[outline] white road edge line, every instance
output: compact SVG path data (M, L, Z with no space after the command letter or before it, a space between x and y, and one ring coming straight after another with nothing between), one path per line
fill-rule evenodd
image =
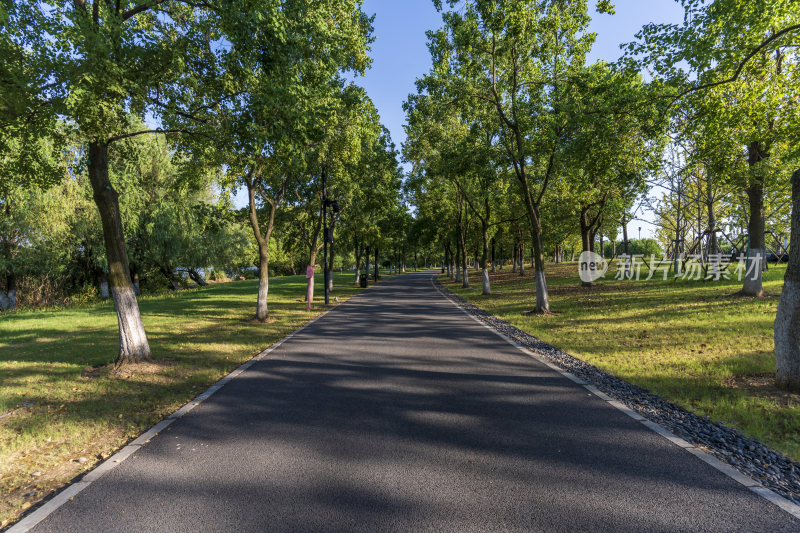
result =
M205 391L140 435L127 445L86 473L79 481L67 486L34 511L26 515L14 525L4 531L7 533L27 533L48 516L54 512L91 484L116 467L174 422L181 418L201 403L209 398L228 383L242 374L255 363L264 359L284 343L334 310L349 303L361 295L366 293L368 288L355 294L339 304L328 309L285 337L253 357L211 386Z
M626 406L620 401L608 396L579 378L546 360L531 350L521 345L503 333L495 329L467 311L436 285L434 275L431 279L431 285L440 295L469 317L527 355L576 383L582 385L594 395L616 409L621 411L646 427L672 443L680 447L727 476L796 518L800 519L800 506L767 488L763 486L757 481L729 465L723 462L713 455L697 447L685 440L671 433L668 429L645 418Z

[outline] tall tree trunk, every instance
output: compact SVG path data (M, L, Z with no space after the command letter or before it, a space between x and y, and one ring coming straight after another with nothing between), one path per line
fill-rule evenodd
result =
M275 213L277 206L274 204L270 206L270 211L266 229L262 234L260 223L258 219L256 202L255 198L256 188L254 179L258 179L259 175L253 176L253 170L247 180L249 204L249 218L259 250L259 285L257 297L256 320L263 322L267 320L269 315L268 306L269 278L269 242L274 227Z
M518 258L519 260L519 275L524 277L525 269L524 259L525 260L524 254L525 246L524 241L520 241L519 246Z
M379 251L378 247L375 247L374 262L374 280L376 283L379 279Z
M748 158L751 174L746 192L749 200L750 216L748 227L749 247L748 245L747 270L743 284L742 294L747 296L764 297L762 278L762 272L765 255L764 187L761 164L768 157L768 153L760 142L753 142L748 147Z
M131 264L131 273L132 283L134 290L135 295L138 296L141 294L140 287L140 282L139 278L138 267L134 268Z
M462 282L462 288L470 288L468 268L467 262L468 260L466 253L466 235L462 233L460 236L459 242L460 254L461 258Z
M489 223L489 204L487 199L486 202L486 218L481 221L482 231L482 241L483 247L480 262L482 277L482 295L491 295L491 290L488 266L489 252L489 239L488 235Z
M580 216L580 228L582 248L582 252L593 252L593 244L592 225L588 219L588 208L583 207ZM594 284L590 281L588 282L581 280L581 287L592 287Z
M355 261L355 278L353 284L354 286L358 286L360 282L360 272L361 249L357 239L354 240L355 245L354 249Z
M364 264L365 268L364 272L366 276L368 281L370 274L370 246L367 245L365 251L365 255Z
M628 236L628 232L627 227L628 223L627 219L627 215L625 215L622 220L623 240L623 249L625 255L630 255L629 241Z
M707 199L706 199L708 219L709 237L709 243L707 253L710 254L714 254L718 253L719 248L717 240L715 213L711 178L709 175L707 186Z
M466 214L467 209L463 198L459 195L457 224L458 234L457 245L460 262L458 266L461 274L461 278L462 288L470 288L467 264L466 233L468 224Z
M495 252L496 244L496 239L492 236L491 243L491 271L492 273L496 272L496 256Z
M456 242L455 265L455 282L460 283L462 279L461 260L460 262L461 254L461 248L459 244L458 245L458 238Z
M517 256L519 248L518 243L515 242L512 248L513 248L512 253L512 273L516 273L517 272L518 262Z
M781 296L774 327L774 334L776 365L776 383L778 387L795 392L800 392L800 170L796 170L792 178L792 207L789 261L784 280L784 288Z
M190 278L197 283L199 287L204 287L208 285L204 277L197 269L193 268L186 268Z
M329 274L327 284L328 282L328 288L329 294L332 294L334 289L333 279L334 267L334 241L333 237L335 225L336 223L334 218L332 216L331 225L329 228L329 232L331 237L328 247L329 252L328 259L328 270Z
M109 178L108 167L108 144L103 141L96 141L89 144L88 153L88 172L94 199L98 209L102 223L107 262L109 267L109 280L118 320L119 336L119 353L116 361L117 365L139 363L152 360L152 353L149 345L131 280L128 258L120 212L118 194L113 188Z
M97 278L98 288L99 294L101 299L106 300L110 298L109 284L108 279L107 273L102 269L98 274Z
M16 276L13 270L7 274L6 281L6 294L4 295L4 302L0 305L0 309L5 310L15 310L17 306L17 291Z

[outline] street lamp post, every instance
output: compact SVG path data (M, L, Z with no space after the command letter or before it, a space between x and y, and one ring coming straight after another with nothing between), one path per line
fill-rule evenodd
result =
M332 231L329 232L327 224L327 207L332 206L334 215L338 213L339 209L338 202L327 199L327 171L323 166L322 175L323 217L323 242L324 246L323 255L324 264L323 268L324 276L324 300L326 306L330 304L331 277L333 272L329 269L328 252L328 245L330 242L330 253L333 254L333 240Z

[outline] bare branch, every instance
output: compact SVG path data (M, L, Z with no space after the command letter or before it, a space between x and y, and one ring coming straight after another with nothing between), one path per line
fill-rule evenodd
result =
M800 23L783 29L766 39L746 56L739 64L734 74L730 78L723 80L704 84L690 88L675 96L672 103L674 104L676 101L693 92L733 82L738 79L747 63L757 54L774 41L787 34L800 29Z

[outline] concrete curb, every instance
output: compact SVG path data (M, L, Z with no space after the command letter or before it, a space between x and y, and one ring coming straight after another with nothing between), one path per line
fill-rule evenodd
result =
M326 310L299 328L251 358L239 367L222 378L202 393L142 434L84 475L79 481L69 485L31 512L23 516L19 521L2 531L6 533L27 533L43 520L91 484L115 468L174 422L181 418L221 389L232 380L238 377L257 362L263 360L281 345L331 312L352 301L377 285L372 285L337 305Z
M522 352L575 383L583 386L592 394L616 409L624 413L667 440L680 447L727 476L796 518L800 519L800 506L761 485L758 481L745 474L685 440L673 434L662 426L651 421L640 415L617 400L603 393L596 388L540 356L484 322L467 311L447 294L438 287L435 282L437 275L431 278L431 285L440 295L460 310L466 315Z

